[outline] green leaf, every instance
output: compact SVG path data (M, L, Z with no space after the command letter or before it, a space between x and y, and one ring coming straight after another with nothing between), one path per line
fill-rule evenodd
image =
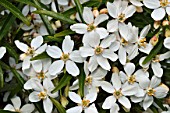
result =
M0 31L0 42L2 40L4 36L6 36L12 25L15 21L16 17L11 14L13 13L10 13L5 21L2 26L2 27ZM23 4L20 4L17 6L20 10L22 8Z
M12 47L7 43L5 43L1 44L5 46L7 50L11 57L12 55L13 59L14 57L17 63L19 59L19 56L13 47Z
M54 98L50 98L53 103L56 107L59 112L60 113L66 113L66 111L62 105L56 100Z
M58 84L52 92L53 93L57 92L59 90L65 86L66 86L69 81L71 80L72 76L67 74L64 74L64 75L61 79Z
M32 6L36 8L39 8L39 6L38 6L29 0L15 0L18 2Z
M64 38L60 38L63 37L67 35L75 34L75 32L69 29L70 30L65 30L55 34L54 36L44 36L44 40L48 42L56 41L57 42L61 43L62 42Z
M5 8L9 10L12 14L21 20L27 25L29 26L30 25L30 21L22 14L20 10L11 3L6 0L0 0L0 5L4 6Z
M6 64L4 62L0 61L0 65L2 69L9 70L10 70L10 67Z
M31 61L36 60L45 59L46 58L50 58L46 52L44 52L40 54L32 58L31 57Z
M76 4L76 8L79 14L80 18L82 21L83 22L84 22L83 15L82 17L83 11L83 9L81 4L79 0L74 0L75 4Z
M43 14L54 18L55 19L65 22L67 22L69 24L74 24L77 22L73 20L66 17L62 14L51 11L43 10L39 10L32 12L38 14Z
M19 112L15 112L4 110L0 109L0 113L17 113Z
M4 81L3 72L0 64L0 88L3 88L4 84Z
M156 45L151 51L149 54L144 60L142 64L146 64L147 62L151 61L153 57L156 57L154 56L158 54L157 53L161 50L163 43L163 39L161 38L159 38L159 41Z
M80 72L79 81L79 88L81 97L84 97L84 91L85 77L86 77L84 71L83 66L80 67L82 67L80 71L82 72Z
M16 69L12 68L11 69L11 70L17 80L21 87L25 86L24 85L24 80L21 76L17 71Z

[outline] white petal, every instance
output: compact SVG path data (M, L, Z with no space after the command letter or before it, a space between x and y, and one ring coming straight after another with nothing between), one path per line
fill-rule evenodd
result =
M85 113L98 113L97 109L95 105L96 104L94 104L90 105L86 110L85 108Z
M90 56L88 67L88 69L92 72L96 69L98 65L96 56L92 56L91 58Z
M107 30L110 32L114 32L118 30L118 21L116 20L110 20L107 24Z
M144 5L148 8L153 9L155 9L159 7L160 5L160 1L159 0L155 0L153 3L153 0L143 0Z
M168 49L170 49L170 38L165 38L164 41L164 46Z
M110 70L111 68L111 67L107 59L102 57L103 56L97 56L97 61L100 66L104 69L106 70Z
M162 84L164 85L161 85L155 88L156 91L154 96L157 98L162 98L166 97L167 93L168 94L169 89L166 85Z
M80 52L81 51L76 50L74 51L70 54L69 58L75 62L80 63L82 63L84 60L85 59L81 57Z
M21 112L24 113L32 113L33 112L35 108L33 104L26 104L21 108Z
M145 64L143 64L143 60L144 61L146 57L142 57L139 61L140 66L144 68L148 68L150 64L150 62L148 62Z
M148 33L151 27L150 23L149 25L145 26L140 33L140 37L144 38L144 36L145 38Z
M159 59L161 61L165 60L166 59L170 58L170 51L167 52L163 54L160 54Z
M18 48L22 51L24 52L28 52L27 51L29 47L25 44L17 40L16 39L15 44L17 47Z
M35 50L40 47L43 42L43 37L42 36L38 36L32 40L31 43L31 47L35 49L33 50Z
M86 7L84 7L83 13L83 17L84 21L88 24L92 24L94 20L94 17L92 12L90 8Z
M154 88L158 86L158 84L159 86L161 82L161 78L159 78L155 76L154 75L151 79L150 86L152 88Z
M69 98L74 102L80 104L82 103L82 101L81 97L77 94L73 92L69 92Z
M114 87L108 82L105 81L101 82L101 88L105 91L112 94L114 91Z
M48 31L47 30L47 29L44 24L41 24L40 28L38 29L38 33L42 35L42 36L47 35L49 35ZM49 16L49 18L50 18L50 17Z
M166 11L169 16L170 14L170 7L166 7Z
M108 18L108 15L104 14L101 14L95 18L94 23L95 26L99 26L98 25L106 20L108 20L109 16Z
M90 38L89 42L88 42L90 46L95 48L95 47L99 45L100 41L100 35L98 33L94 32L90 34L89 38Z
M118 105L119 104L114 103L110 110L110 113L118 113L118 112L120 109Z
M104 57L109 59L114 62L118 59L117 53L116 55L111 49L105 49L102 55Z
M85 98L91 102L89 103L93 103L96 99L97 97L97 93L90 93L86 95Z
M15 109L20 109L21 105L21 101L19 97L18 96L11 99L11 100L13 104Z
M15 113L15 108L10 104L9 104L5 106L4 110L14 111Z
M132 108L131 107L131 104L128 98L124 96L120 97L118 100L122 105L128 109Z
M51 113L53 108L53 104L49 98L47 96L47 98L43 100L43 104L44 110L46 113Z
M76 76L80 74L79 68L77 66L73 61L68 60L67 62L66 60L66 68L67 72L73 76Z
M93 72L92 71L91 76L95 78L96 79L101 79L105 77L107 73L108 72L100 67L98 68Z
M31 60L30 62L30 57L26 57L23 62L22 65L22 70L24 70L30 68Z
M68 2L70 1L66 0L57 0L58 4L61 5L65 5L63 6L68 5Z
M110 109L116 101L116 99L113 95L108 97L107 97L104 102L102 106L103 109Z
M120 46L118 53L119 60L122 65L125 65L126 63L126 51L124 47L122 46Z
M124 83L128 80L128 74L127 76L124 72L120 71L120 73L119 73L121 81Z
M151 65L152 69L154 73L154 75L159 76L157 77L162 77L163 73L163 68L162 70L161 66L159 62L152 62Z
M40 60L42 61L43 68L43 72L47 72L50 66L52 61L51 60L50 58L48 58Z
M67 110L66 113L82 113L82 109L83 110L81 106L75 106L77 107L73 107Z
M115 4L108 2L107 3L107 8L109 13L113 18L117 18L118 15L117 8L115 5Z
M62 52L60 48L56 46L48 46L46 51L49 56L53 58L60 58L62 54Z
M45 78L43 81L43 84L44 90L45 88L47 92L50 92L55 88L52 82L49 78Z
M111 79L113 86L116 90L120 90L121 86L121 83L120 78L118 74L119 73L113 73Z
M129 60L131 60L135 58L139 53L138 52L138 44L136 44L132 46L130 52L129 52L127 57L128 57Z
M130 2L134 5L139 7L144 5L139 1L135 0L134 0L130 0Z
M56 75L56 74L60 73L64 66L64 61L60 60L53 62L50 67L49 69L49 73L52 75Z
M73 32L74 31L79 34L85 34L87 31L88 26L86 24L80 23L76 23L78 24L74 24L70 26L70 28Z
M124 69L127 75L130 76L132 75L135 70L135 65L132 63L127 63L124 67Z
M80 50L80 55L83 57L93 56L94 54L94 49L90 47L81 47Z
M141 97L131 96L131 101L135 103L138 103L142 101L143 99L143 97Z
M36 91L32 92L29 96L29 100L32 102L36 102L40 101L40 97L39 99L38 94L41 92L37 92Z
M105 28L96 28L95 31L100 35L100 39L106 38L109 34Z
M143 102L143 107L145 111L148 107L150 107L153 102L153 97L151 96L146 95Z
M47 5L51 3L51 0L40 0L43 4Z
M102 48L106 48L110 46L115 40L116 42L116 37L113 33L112 35L110 35L106 38L102 40L100 45Z
M38 73L42 71L42 62L39 60L33 60L35 61L31 61L33 67L36 72Z
M62 49L64 53L71 53L73 49L74 45L73 39L72 41L70 36L65 36L65 40L64 38L62 45Z
M27 6L24 6L22 10L22 14L25 16L27 16L29 12L29 5L25 5Z
M44 52L45 52L46 48L47 48L47 44L45 44L43 45L36 50L34 54L36 54L33 56L35 56Z
M138 90L136 86L134 85L130 85L125 83L124 85L123 83L122 90L122 94L128 96L135 95L136 94Z
M6 52L6 48L4 47L0 47L0 59L3 57Z
M136 11L136 7L132 5L131 5L127 7L124 13L126 18L128 18L132 16Z
M117 51L120 47L120 42L116 41L114 42L113 42L109 48L113 51Z
M155 9L151 14L151 17L156 21L162 20L164 18L165 14L165 9L161 8L157 8L159 9Z

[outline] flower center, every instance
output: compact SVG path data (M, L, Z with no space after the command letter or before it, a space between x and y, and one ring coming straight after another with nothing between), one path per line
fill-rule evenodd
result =
M103 52L103 48L99 46L98 45L95 49L95 54L98 55L102 53Z
M20 109L15 109L15 112L17 112L21 113Z
M146 48L146 38L143 38L139 40L139 46L144 46L142 47Z
M153 96L156 91L156 90L152 88L148 88L147 93L149 96Z
M118 17L118 21L123 23L126 19L125 16L125 14L121 13Z
M92 84L92 76L87 76L85 80L85 84L88 85Z
M128 45L128 40L127 42L124 38L120 38L122 39L120 40L122 45L126 45L124 46Z
M34 54L35 51L34 48L29 48L26 53L26 55L30 55Z
M91 31L95 29L97 27L92 24L89 24L87 30L87 31Z
M90 103L90 101L85 99L83 99L82 102L82 106L84 107L88 107Z
M44 79L45 77L45 73L43 72L41 72L37 74L38 79Z
M114 95L116 99L118 99L122 96L123 96L120 90L116 91L112 94Z
M159 56L161 55L156 55L155 58L152 59L153 62L160 62Z
M46 99L47 95L46 92L43 91L39 93L38 96L39 98L43 100Z
M129 84L134 84L134 83L136 80L135 75L130 75L132 76L128 77L128 80Z
M168 0L160 0L160 4L162 7L166 7L169 3Z
M63 53L61 57L61 60L66 61L69 59L69 54L65 54Z

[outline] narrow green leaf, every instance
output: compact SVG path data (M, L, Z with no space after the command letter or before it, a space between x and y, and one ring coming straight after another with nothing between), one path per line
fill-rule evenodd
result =
M27 25L29 26L30 25L30 21L22 14L20 10L11 3L6 0L0 0L0 5L4 6L5 8L9 10L12 14L21 20Z
M0 88L3 88L4 84L4 81L3 72L0 64Z
M10 70L10 67L6 64L4 62L0 61L0 65L2 69L9 70Z
M76 4L76 8L79 14L80 18L82 21L83 22L84 22L83 15L82 17L83 11L82 5L81 5L79 0L74 0L75 4Z
M66 113L66 111L62 105L56 100L54 98L50 98L53 103L56 107L59 112L60 113Z
M149 54L144 60L142 64L146 64L147 62L151 61L153 57L156 57L154 56L158 54L157 53L161 50L163 43L163 39L161 38L159 38L159 42L157 44L151 51Z
M39 8L39 6L38 6L29 0L15 0L18 2L32 6L36 8Z
M54 29L52 28L51 24L48 19L48 17L44 15L40 15L41 18L43 22L46 27L48 32L50 35L54 35L55 33ZM42 10L40 3L36 0L34 0L34 3L39 7L36 9L41 10Z
M8 44L6 43L1 44L5 46L7 50L11 57L12 55L13 59L14 57L17 63L19 59L19 56L13 47L12 47Z
M15 112L4 110L0 109L0 113L17 113L19 112Z
M85 77L86 77L84 71L84 70L85 69L81 68L80 72L79 81L79 88L81 97L84 97L84 89ZM84 66L80 66L82 67Z
M69 81L71 80L72 76L67 74L65 74L61 79L58 84L52 92L53 93L57 92L59 90L65 86L66 86Z
M77 22L73 20L66 17L62 14L51 11L43 10L39 10L32 12L38 14L43 14L54 18L55 19L65 22L67 22L69 24L74 24Z
M44 40L48 42L51 41L49 42L55 41L61 43L62 42L64 38L60 38L65 36L68 35L75 34L75 32L69 29L70 30L65 30L55 34L54 36L44 36Z
M46 52L44 52L40 54L32 58L31 57L31 61L36 60L45 59L46 58L50 58Z
M157 109L156 110L155 106L152 105L150 108L151 109L153 113L159 113Z
M12 68L11 69L11 70L17 80L21 87L23 87L24 83L24 80L21 76L17 71L16 69Z
M3 24L1 29L0 32L0 42L2 40L4 36L6 36L12 25L15 21L16 17L12 15L14 14L10 13L7 18ZM21 9L23 6L24 5L20 3L17 7L19 8L17 9Z

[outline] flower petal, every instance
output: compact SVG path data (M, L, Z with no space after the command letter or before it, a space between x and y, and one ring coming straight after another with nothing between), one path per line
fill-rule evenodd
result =
M53 108L53 104L49 98L47 96L47 98L43 100L43 104L44 110L46 113L51 113Z
M108 20L109 16L108 18L108 15L104 14L101 14L95 18L94 23L95 26L99 26L98 25L106 20Z
M151 9L155 9L159 7L160 7L160 1L159 0L155 0L153 3L153 0L143 0L144 5L148 8Z
M113 17L113 18L117 18L118 14L117 7L116 8L115 4L108 2L107 3L107 7L109 15Z
M32 40L31 43L31 47L35 50L41 46L43 42L43 37L42 36L38 36Z
M159 78L155 76L154 75L151 79L150 86L152 88L154 88L158 86L158 84L159 86L161 82L161 78Z
M158 62L152 62L151 65L152 69L154 73L154 75L156 75L158 77L162 77L163 73L163 69L161 68L161 64Z
M114 32L118 30L118 21L116 20L110 20L107 24L107 28L108 32Z
M100 66L104 69L106 70L110 70L111 68L111 67L107 59L102 57L103 56L97 56L97 61Z
M60 60L53 62L50 67L49 69L49 73L52 75L56 75L56 74L60 73L64 66L64 61Z
M93 103L96 99L97 97L97 93L90 93L86 95L85 98L91 102L89 103Z
M127 63L124 67L124 69L127 75L130 76L132 75L135 70L135 65L132 63Z
M80 55L83 57L93 56L94 54L94 49L90 47L81 47L80 50Z
M15 109L20 109L21 105L21 101L19 97L18 96L11 99L11 100L13 104Z
M37 102L41 100L38 96L39 92L33 91L35 92L32 92L29 96L29 100L32 102Z
M109 59L114 62L118 59L118 55L114 53L111 49L105 49L102 55L104 57Z
M89 71L93 72L97 67L98 65L96 56L92 56L91 58L90 56L88 67Z
M49 56L53 58L60 58L62 54L62 52L60 48L56 46L48 46L46 51Z
M83 109L82 106L75 106L77 107L73 107L67 110L66 113L82 113Z
M33 67L36 72L38 73L42 71L42 64L41 60L33 60L35 61L31 61Z
M120 78L118 74L119 73L113 73L111 79L113 86L116 90L120 90L121 86L122 86Z
M62 45L62 49L64 53L71 53L73 49L74 45L73 39L72 41L70 36L65 36L65 40L64 38Z
M124 96L120 97L118 100L122 105L128 109L132 108L131 107L131 104L128 98Z
M84 7L83 13L83 17L84 21L88 24L92 24L94 20L94 17L92 12L90 8L86 7Z
M109 34L105 28L103 28L99 27L101 28L96 28L95 31L100 35L100 39L106 38Z
M81 57L80 52L81 51L76 50L72 52L71 53L69 57L72 61L79 63L82 63L84 60L85 59Z
M0 59L3 57L6 52L6 48L4 47L0 47Z
M143 102L143 106L144 110L147 110L148 106L149 108L153 102L153 97L148 95L146 95Z
M26 104L20 109L22 113L29 113L33 112L35 108L33 104Z
M74 24L70 26L70 28L73 32L74 31L79 34L85 34L87 31L88 26L86 24L80 23L76 23L78 24Z
M107 97L103 103L102 106L103 109L110 109L116 101L116 99L113 95L108 97Z
M105 81L101 82L101 88L105 91L112 94L114 91L114 87L108 82Z
M15 44L17 47L19 49L24 52L28 52L27 51L29 47L25 44L17 40L16 39Z
M124 65L126 64L126 49L122 46L120 46L118 53L118 57L121 64Z
M116 42L116 37L113 33L112 35L110 35L106 38L102 40L100 45L102 48L106 48L110 46L115 40Z
M69 92L69 98L74 102L80 104L82 103L82 100L80 96L74 92Z
M155 9L151 14L151 17L156 21L162 20L165 16L165 9L161 8L157 8L159 9Z
M165 38L164 41L164 46L168 49L170 49L170 38Z
M67 62L66 60L66 68L67 72L73 76L76 76L80 74L79 68L77 66L73 61L68 60Z

